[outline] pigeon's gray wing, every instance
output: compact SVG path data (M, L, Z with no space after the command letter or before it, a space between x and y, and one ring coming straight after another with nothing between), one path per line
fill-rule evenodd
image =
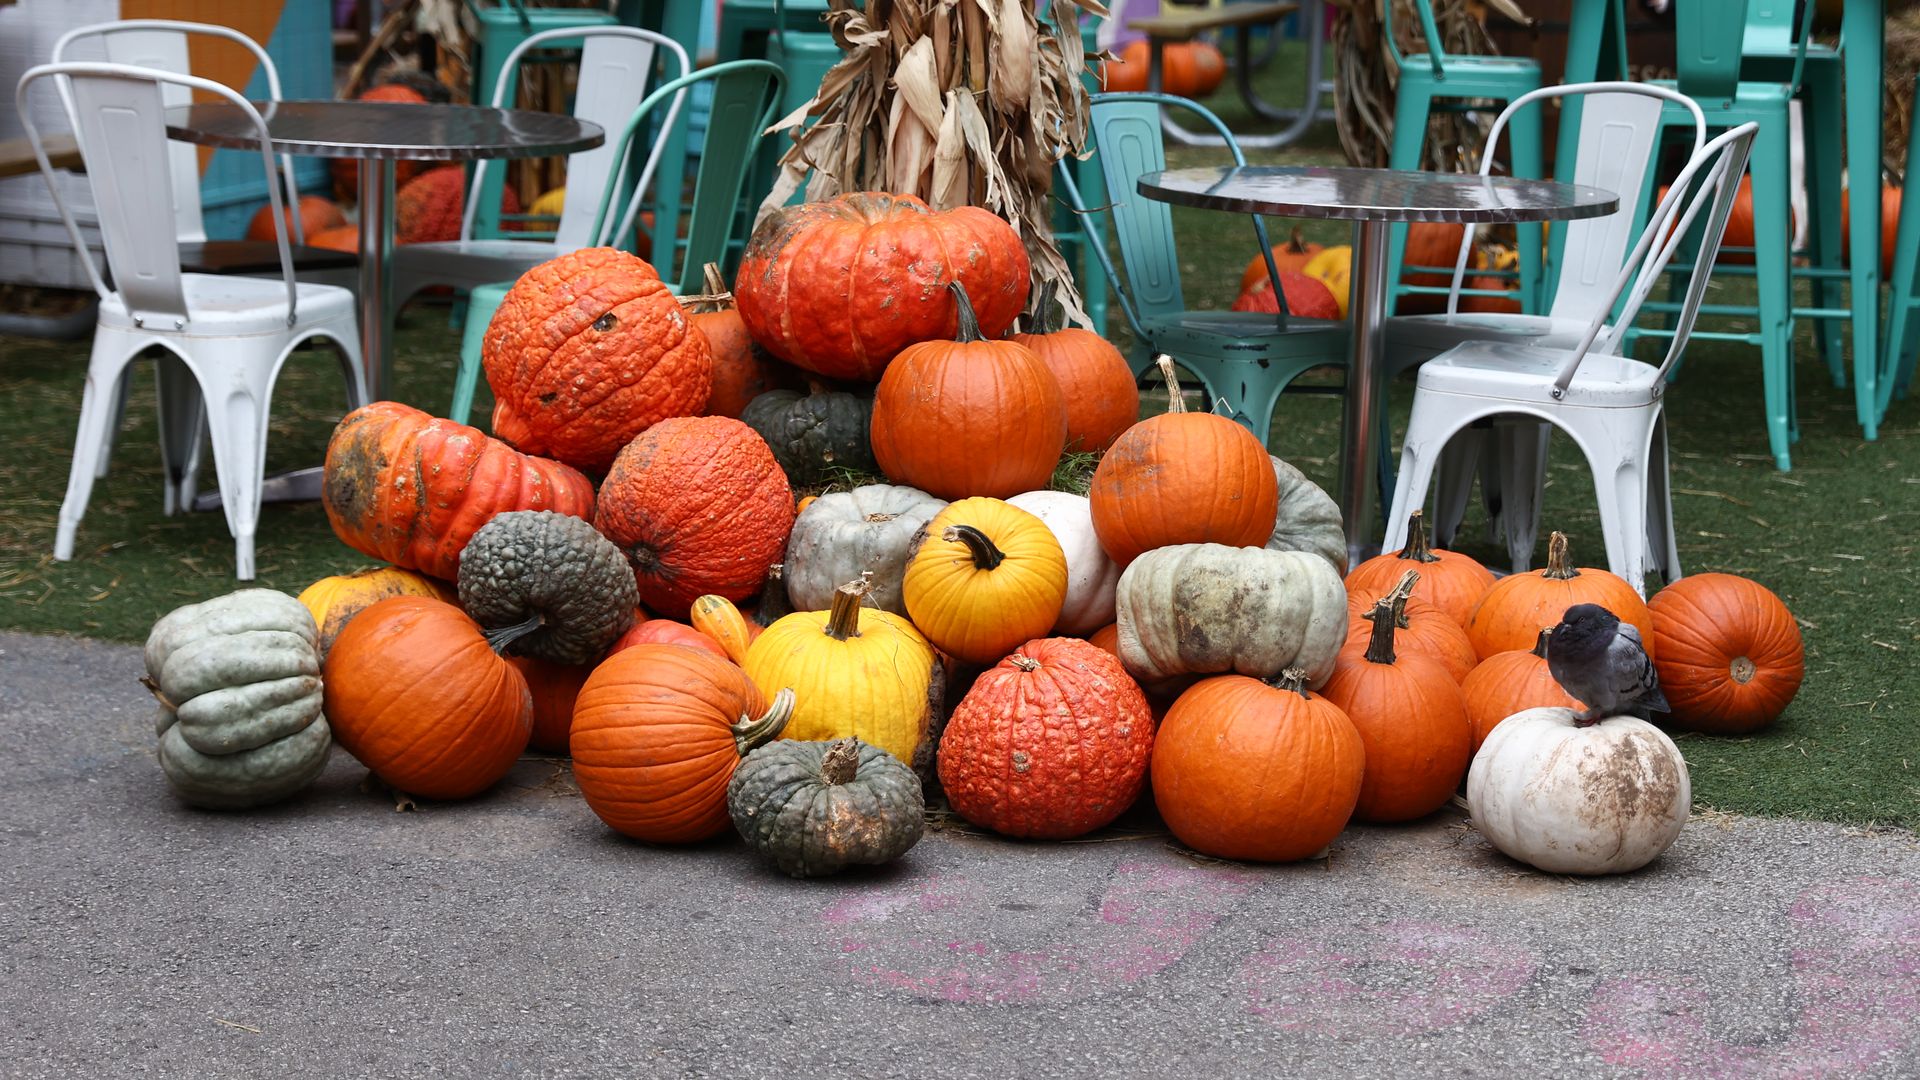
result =
M1637 629L1628 623L1622 621L1618 634L1609 649L1607 661L1611 685L1621 702L1643 705L1654 711L1667 712L1670 708L1659 687L1656 669L1644 649Z

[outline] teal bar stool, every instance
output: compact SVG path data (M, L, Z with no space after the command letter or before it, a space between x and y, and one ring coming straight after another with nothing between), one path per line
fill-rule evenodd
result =
M1915 296L1916 278L1920 276L1920 197L1903 197L1900 204L1896 243L1891 262L1891 292L1884 340L1887 351L1886 373L1890 395L1906 399L1915 368L1917 340L1916 313L1920 313L1920 296ZM1910 138L1904 174L1910 187L1920 173L1920 138ZM1916 85L1914 101L1920 107L1920 85Z
M1075 273L1083 307L1095 333L1106 336L1109 308L1109 283L1103 262L1094 248L1104 248L1106 237L1097 214L1077 213L1065 199L1057 199L1053 222L1055 241ZM1070 172L1083 205L1099 207L1107 204L1105 179L1096 155L1083 159L1068 159L1061 164ZM1096 27L1084 24L1080 30L1083 51L1089 56L1097 52ZM1101 92L1098 70L1091 66L1082 77L1090 96ZM1093 150L1093 141L1089 136L1088 149Z
M768 39L777 31L818 32L824 27L822 16L829 10L826 0L722 0L716 54L721 61L767 56Z
M1486 100L1507 104L1543 85L1539 64L1530 58L1450 55L1443 51L1431 0L1412 0L1429 52L1402 55L1394 33L1392 2L1384 4L1383 36L1399 71L1390 168L1413 170L1421 167L1429 116L1434 112L1483 111ZM1538 179L1544 175L1540 107L1532 106L1514 115L1509 129L1511 174ZM1542 229L1538 223L1518 226L1520 301L1525 313L1539 313L1542 306ZM1399 297L1414 289L1402 283L1408 226L1401 224L1391 227L1388 251L1389 312ZM1451 266L1428 268L1430 273L1451 274Z

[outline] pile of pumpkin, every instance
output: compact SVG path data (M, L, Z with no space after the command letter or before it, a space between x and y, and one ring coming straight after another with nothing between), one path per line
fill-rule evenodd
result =
M1676 708L1701 725L1778 714L1798 680L1798 633L1776 598L1750 583L1709 574L1676 583L1648 609L1618 577L1569 564L1561 537L1547 570L1500 581L1465 557L1429 549L1417 524L1407 549L1346 572L1344 532L1333 500L1238 424L1184 408L1170 378L1168 412L1143 420L1128 363L1094 333L1049 327L1003 339L1027 300L1029 264L1007 223L979 209L935 213L911 197L859 193L774 214L752 237L732 290L677 301L646 262L612 249L584 249L529 271L509 293L489 328L483 353L496 437L387 401L343 419L327 450L323 500L340 539L391 566L314 584L300 601L253 589L168 616L155 628L148 669L166 709L161 759L183 795L218 806L280 797L311 780L330 734L395 790L438 799L467 798L495 784L527 747L571 755L584 801L613 829L651 843L700 841L732 826L794 874L895 857L921 835L922 782L936 783L965 820L1010 836L1065 839L1108 825L1148 788L1174 835L1202 852L1241 859L1296 860L1323 850L1350 820L1403 821L1432 813L1457 791L1474 747L1504 718L1568 701L1542 674L1535 640L1570 604L1594 600L1643 628ZM183 663L182 626L202 636L270 634L274 650L256 664L229 647ZM250 710L196 706L197 695L226 686L278 717L225 739L209 734ZM1086 496L1049 488L1067 451L1099 454ZM887 481L795 498L846 467L880 470Z
M1350 245L1325 246L1304 240L1296 227L1287 242L1271 252L1290 314L1308 318L1344 319L1348 312L1353 250ZM1408 225L1402 280L1405 285L1444 288L1451 283L1451 272L1435 273L1432 268L1451 268L1456 262L1466 226L1455 223L1416 222ZM1510 292L1511 282L1490 272L1515 270L1518 262L1514 249L1497 245L1478 245L1471 253L1462 289ZM1245 266L1231 310L1278 313L1265 255L1256 253ZM1519 313L1518 300L1474 292L1462 294L1458 310L1465 312ZM1435 314L1445 310L1445 295L1423 293L1401 295L1394 308L1398 315Z

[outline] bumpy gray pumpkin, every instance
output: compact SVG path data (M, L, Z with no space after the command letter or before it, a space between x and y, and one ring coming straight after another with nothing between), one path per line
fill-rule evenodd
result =
M838 587L870 571L868 603L895 614L907 615L901 589L911 540L947 503L917 488L893 485L868 485L821 496L798 515L791 533L783 566L789 595L795 611L824 611L830 609Z
M868 439L873 404L872 398L818 388L808 394L779 388L758 395L741 411L740 419L760 434L793 484L800 487L831 480L836 468L870 473L879 472Z
M1343 578L1347 570L1347 547L1340 508L1329 495L1294 466L1275 456L1270 455L1278 487L1276 522L1272 535L1264 546L1270 550L1312 552L1326 558Z
M589 664L632 625L638 600L636 580L624 553L583 519L547 511L515 511L499 515L475 532L461 553L458 582L461 607L486 630L489 641L515 655L527 655L564 664Z
M322 712L321 662L316 646L317 630L310 612L293 597L273 590L251 588L171 611L154 625L145 647L146 685L162 705L157 725L160 764L175 793L188 804L221 809L250 807L280 800L306 787L324 768L332 739Z
M793 877L825 877L853 865L880 865L899 857L916 844L924 832L924 798L920 779L902 762L884 750L852 737L828 742L782 740L754 749L736 768L728 786L728 806L734 825L750 846Z
M1232 672L1268 680L1292 667L1306 671L1310 687L1318 689L1330 676L1348 628L1347 600L1342 580L1327 560L1316 554L1210 544L1176 545L1152 550L1136 558L1121 576L1116 603L1119 651L1129 672L1145 683L1179 675Z

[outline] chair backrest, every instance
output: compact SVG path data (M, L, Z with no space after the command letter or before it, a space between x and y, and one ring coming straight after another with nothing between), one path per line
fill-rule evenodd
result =
M1424 57L1436 79L1444 79L1446 55L1431 0L1411 0L1424 37L1426 50ZM1397 67L1404 67L1407 58L1400 50L1394 31L1393 13L1395 5L1394 0L1381 0L1383 25L1382 32L1384 42Z
M1685 348L1698 316L1758 125L1750 122L1720 134L1695 153L1674 180L1666 197L1660 202L1617 278L1606 309L1592 319L1578 347L1571 353L1555 379L1554 396L1563 395L1583 360L1605 331L1610 339L1599 351L1613 352L1679 247L1706 211L1694 264L1669 348L1657 372L1661 383ZM1631 283L1632 288L1610 332L1606 328L1608 311Z
M50 54L53 64L69 62L69 54L76 42L97 37L111 63L190 76L189 34L229 40L251 52L266 80L269 100L282 100L277 69L267 52L251 38L227 26L162 19L134 19L77 27L58 37ZM200 193L199 147L177 141L170 146L168 160L174 198L173 213L177 242L198 242L206 239ZM268 168L269 185L282 184L289 199L298 192L292 155L282 155L277 181L274 168ZM191 92L185 85L166 83L159 90L167 108L191 103ZM63 89L62 98L77 133L80 127L73 104ZM298 213L293 216L294 244L306 243Z
M98 295L107 300L117 293L138 324L160 329L182 329L190 319L182 288L180 258L173 214L174 179L166 165L169 152L162 87L171 84L216 95L246 113L257 133L263 165L271 176L275 167L267 126L257 110L239 94L221 84L185 74L107 63L41 64L25 73L16 88L16 106L57 208ZM58 79L76 120L76 134L96 208L102 239L115 288L108 290L73 216L64 199L26 102L33 83L48 76ZM282 272L288 295L288 324L294 323L296 295L283 201L278 185L268 185Z
M1696 98L1731 98L1736 91L1743 52L1748 0L1673 0L1672 8L1675 21L1675 67L1677 89Z
M678 79L692 69L688 56L681 44L657 32L626 26L561 27L530 35L511 51L502 66L490 100L494 108L508 107L517 85L520 65L527 52L560 41L581 41L573 115L610 131L627 122L643 97L653 74L657 52L665 53L668 79ZM567 185L570 196L563 207L553 243L564 251L606 242L606 238L596 234L594 209L616 170L626 169L627 148L608 143L570 155L567 162ZM492 163L477 162L463 215L461 239L470 239L485 177ZM669 114L647 162L649 174L663 145L674 114Z
M1797 24L1795 18L1795 0L1748 0L1744 14L1745 26L1742 41L1742 54L1760 56L1781 56L1790 53L1794 56L1791 84L1796 93L1800 87L1807 45L1812 33L1813 18L1818 5L1811 2L1801 4L1801 17Z
M763 60L742 60L718 64L661 84L636 108L615 143L622 155L646 125L650 113L664 102L672 102L661 130L661 144L681 111L680 105L689 88L711 83L712 97L688 227L688 239L677 277L670 271L677 238L665 235L654 238L653 262L676 293L689 294L702 290L704 264L723 262L744 182L759 142L778 114L783 76L780 66ZM624 190L623 175L617 173L603 194L594 221L594 232L615 238L631 235L656 164L658 145L629 193ZM619 223L609 230L603 226L617 218Z
M1669 102L1687 109L1695 123L1690 153L1698 153L1706 141L1707 124L1702 109L1692 99L1674 90L1642 83L1612 81L1563 85L1534 90L1515 99L1497 116L1490 130L1480 169L1481 175L1489 175L1499 140L1514 112L1546 98L1583 97L1572 183L1614 192L1619 196L1619 210L1607 216L1566 223L1561 274L1549 312L1554 317L1584 322L1611 308L1613 282L1625 258L1632 235L1633 213L1650 173L1649 164L1661 136L1660 115ZM1470 226L1462 237L1446 311L1455 314L1477 230Z

